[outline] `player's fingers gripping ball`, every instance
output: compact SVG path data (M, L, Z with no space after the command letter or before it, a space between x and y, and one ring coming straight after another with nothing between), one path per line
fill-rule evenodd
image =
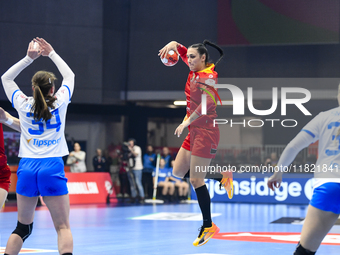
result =
M165 57L163 58L161 58L162 63L167 66L173 66L178 63L179 57L176 51L172 50L169 50L169 51Z

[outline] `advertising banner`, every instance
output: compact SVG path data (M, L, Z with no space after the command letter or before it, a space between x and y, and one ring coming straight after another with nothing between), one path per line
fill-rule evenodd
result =
M111 190L112 184L111 177L109 173L64 173L68 179L67 183L69 194L70 200L70 204L84 204L101 203L105 203L109 192L111 197L116 195L111 193L115 190ZM114 201L111 199L112 203Z
M283 174L283 181L280 188L273 191L267 187L267 181L270 175L266 174L240 174L234 173L234 195L231 201L228 197L224 188L220 189L219 186L219 182L212 179L207 179L205 180L212 202L236 202L265 203L288 204L308 204L311 198L313 189L313 174ZM196 201L196 193L192 188L192 199Z

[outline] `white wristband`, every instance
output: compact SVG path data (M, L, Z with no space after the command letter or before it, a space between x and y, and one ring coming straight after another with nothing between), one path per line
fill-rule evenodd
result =
M13 123L13 119L9 118L3 123L10 125Z

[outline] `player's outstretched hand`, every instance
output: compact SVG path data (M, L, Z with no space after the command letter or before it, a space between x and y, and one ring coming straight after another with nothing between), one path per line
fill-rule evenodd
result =
M34 44L34 40L32 40L29 44L27 52L27 56L28 56L32 59L34 60L38 58L41 54L39 47L36 47L38 46Z
M41 54L43 56L47 56L54 50L52 46L42 38L37 37L33 40L38 43L40 48Z
M175 136L176 134L179 138L180 136L183 132L184 129L190 125L190 122L188 118L187 120L181 123L176 129L174 133Z
M282 172L276 172L268 179L268 183L267 184L270 189L274 191L274 188L280 188L282 180Z
M178 43L176 41L172 41L170 42L161 49L159 51L158 56L160 56L162 58L166 57L169 51L172 50L174 50L179 56L178 50L177 52L177 47Z

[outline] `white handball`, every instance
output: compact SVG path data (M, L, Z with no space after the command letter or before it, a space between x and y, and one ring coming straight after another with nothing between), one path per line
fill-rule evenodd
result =
M166 66L173 66L178 63L179 57L178 55L174 50L170 50L164 58L161 58L162 63Z
M38 49L39 46L37 42L34 42L33 47L33 49Z

